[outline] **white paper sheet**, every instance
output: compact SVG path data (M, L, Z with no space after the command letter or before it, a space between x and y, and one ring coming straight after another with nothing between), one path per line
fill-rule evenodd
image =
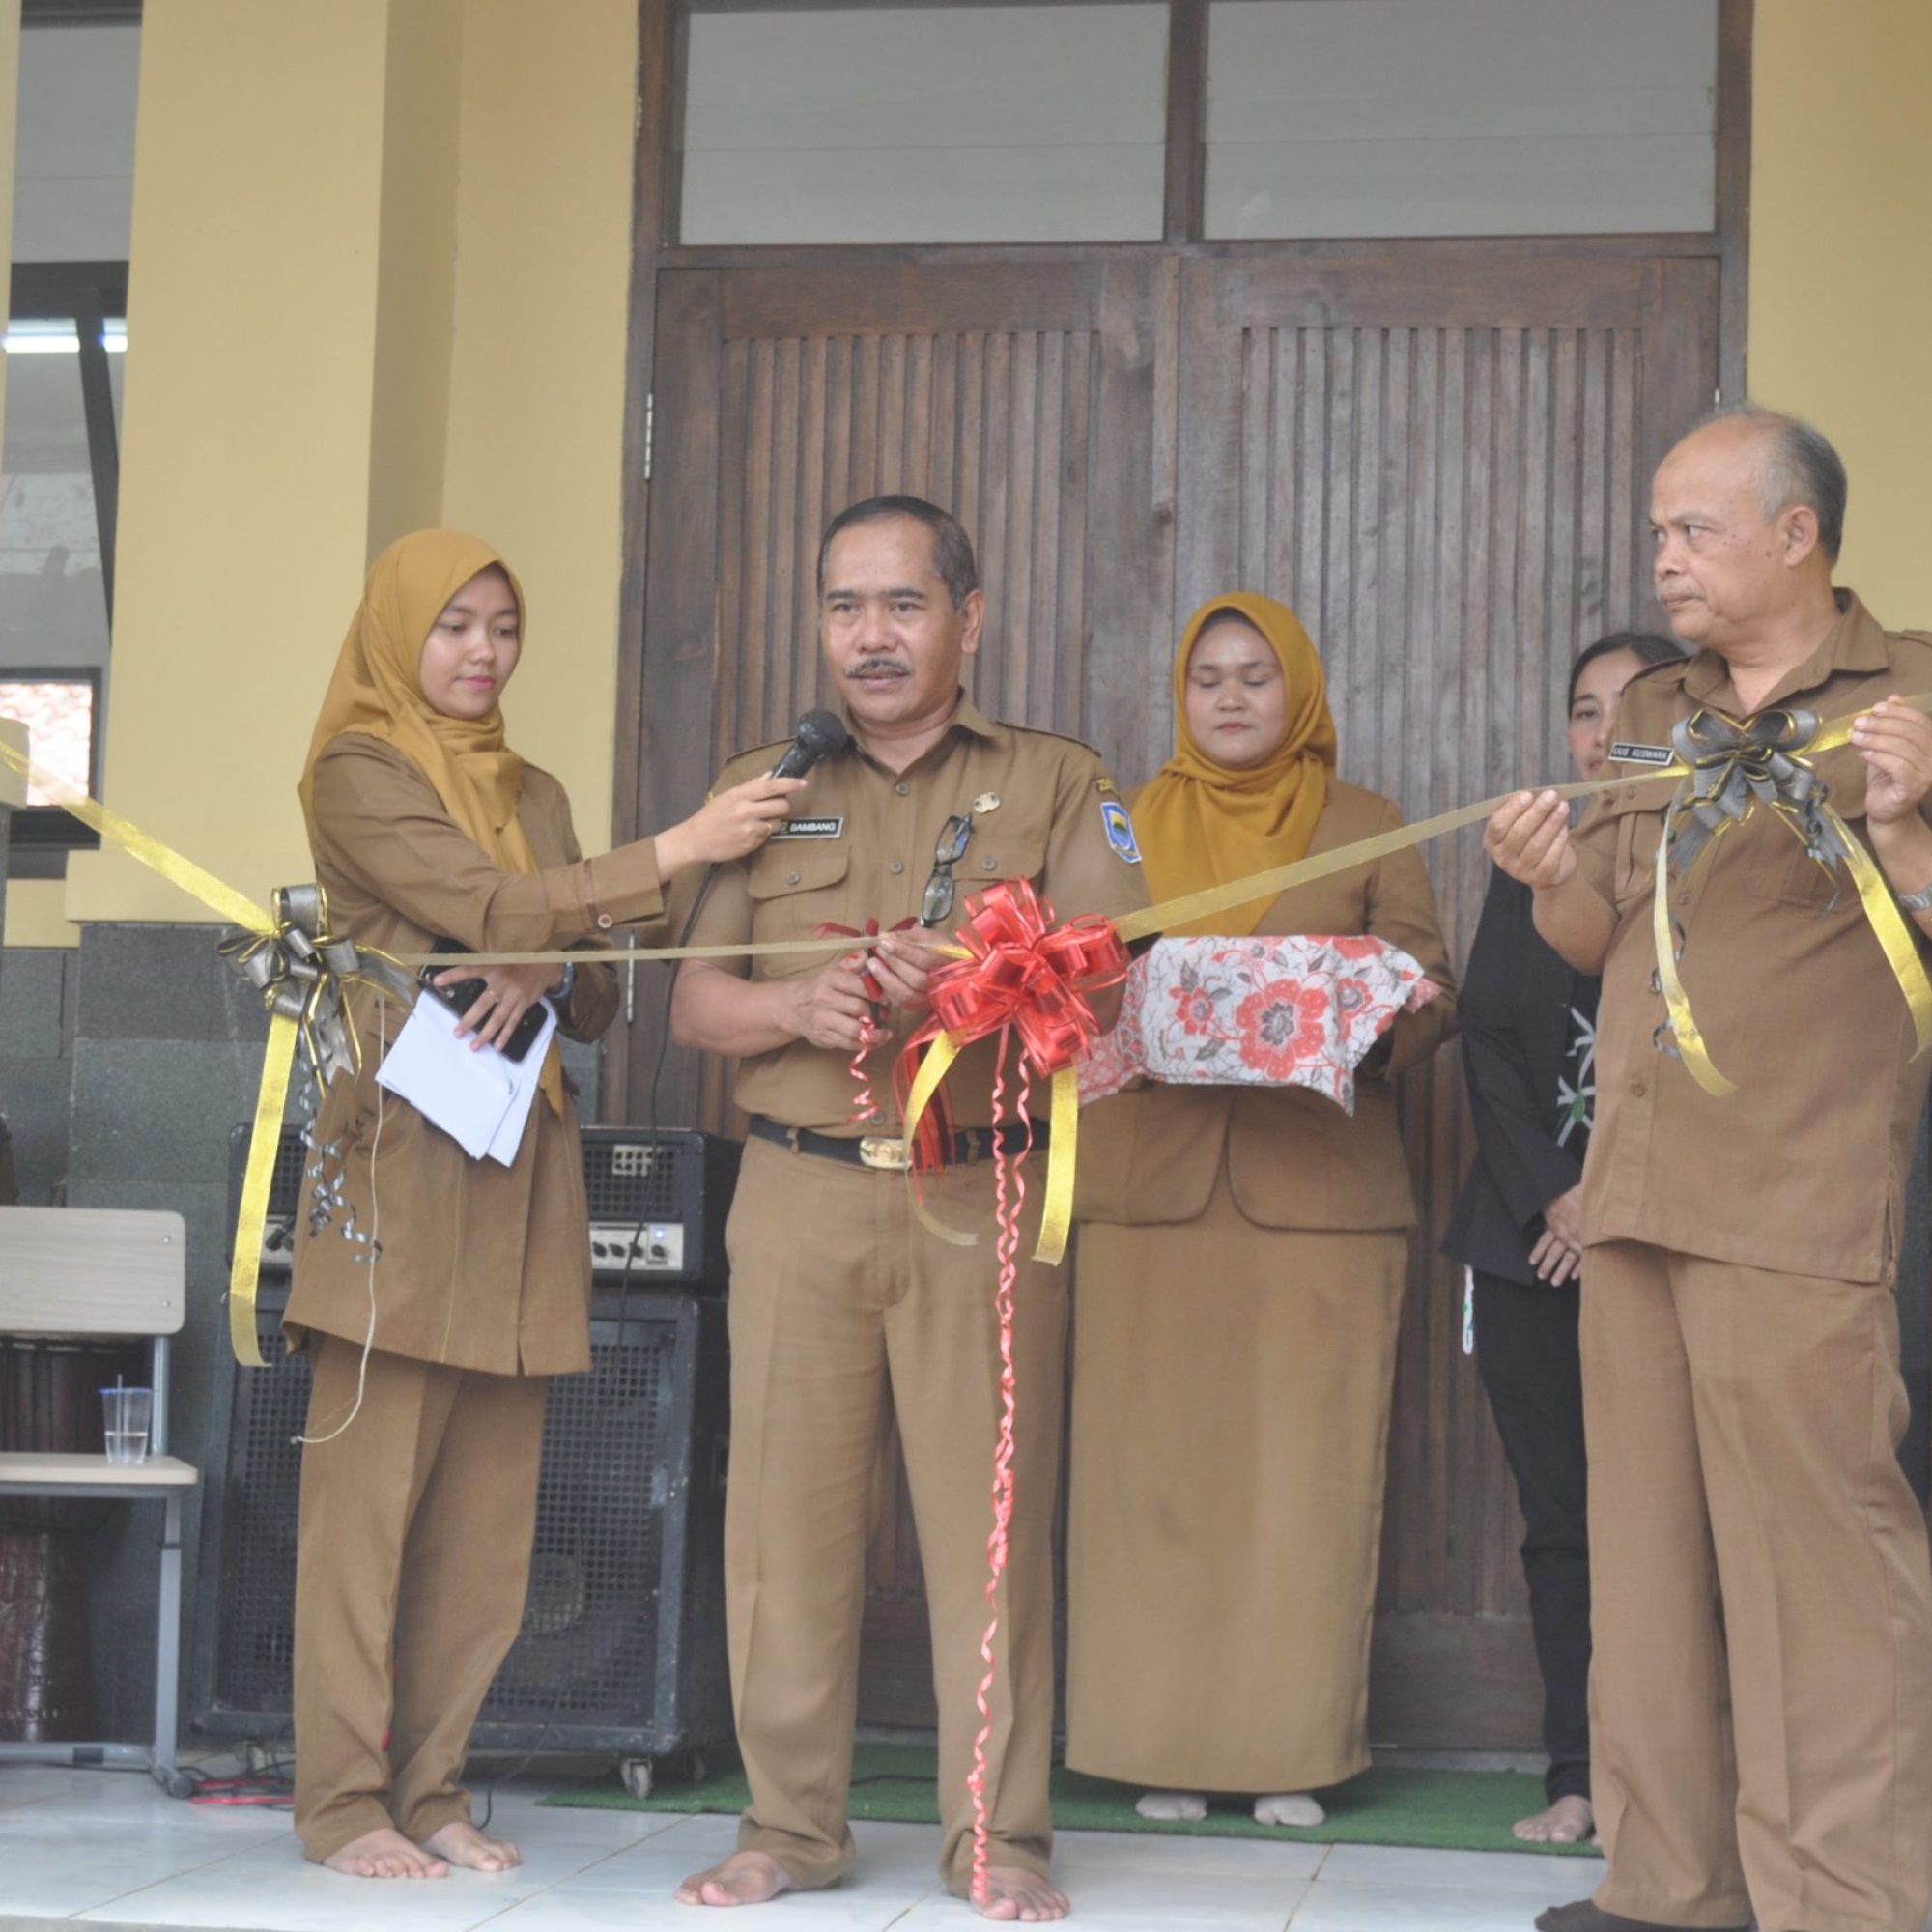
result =
M473 1159L489 1153L507 1165L515 1159L554 1019L554 1013L522 1063L512 1063L491 1046L473 1051L471 1039L454 1037L460 1015L425 991L377 1071L378 1084L411 1103L431 1122L453 1137Z
M490 1142L488 1154L505 1166L514 1165L539 1086L541 1071L557 1023L554 1009L544 1003L545 1020L521 1062L509 1062L491 1048L482 1051L499 1060L513 1077L514 1089L511 1102Z

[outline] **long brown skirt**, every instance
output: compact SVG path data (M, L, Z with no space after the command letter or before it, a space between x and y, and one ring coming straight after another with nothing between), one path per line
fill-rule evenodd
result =
M1205 1213L1193 1223L1131 1227L1083 1223L1079 1236L1070 1463L1067 1764L1088 1773L1151 1787L1249 1793L1321 1789L1367 1768L1367 1665L1380 1540L1388 1420L1407 1237L1402 1231L1335 1234L1257 1227L1235 1206L1224 1173Z

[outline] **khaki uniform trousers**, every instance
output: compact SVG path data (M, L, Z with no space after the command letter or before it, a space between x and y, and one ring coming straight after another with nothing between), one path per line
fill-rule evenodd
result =
M1894 1456L1907 1418L1895 1306L1889 1287L1755 1270L1629 1241L1590 1246L1582 1272L1581 1347L1588 1459L1594 1655L1591 1685L1594 1801L1610 1871L1596 1899L1605 1911L1670 1926L1738 1926L1755 1915L1762 1932L1921 1932L1932 1894L1932 1585L1924 1522Z
M749 1140L729 1223L732 1438L725 1534L729 1643L737 1729L752 1795L738 1842L770 1855L802 1887L827 1886L850 1868L855 1851L846 1818L869 1523L879 1451L896 1412L928 1598L938 1712L942 1876L963 1895L972 1868L971 1764L987 1603L990 1492L1000 1410L993 1164L958 1167L927 1183L924 1203L937 1219L980 1236L971 1249L949 1245L919 1227L904 1175L867 1169ZM1016 1497L994 1651L987 1789L992 1861L1045 1872L1052 1841L1048 1783L1053 1713L1051 1527L1058 1481L1067 1302L1064 1272L1029 1262L1045 1165L1037 1153L1027 1161L1028 1204L1016 1292Z
M360 1409L339 1436L304 1446L300 1490L295 1632L296 1828L309 1860L320 1861L365 1833L390 1824L415 1842L470 1812L460 1779L477 1712L520 1625L529 1574L547 1379L462 1370L371 1350ZM361 1345L312 1331L306 1346L314 1368L306 1435L329 1435L355 1407Z

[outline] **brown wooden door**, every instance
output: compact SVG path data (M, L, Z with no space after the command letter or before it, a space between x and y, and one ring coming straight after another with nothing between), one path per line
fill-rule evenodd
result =
M974 536L990 611L983 645L969 668L976 700L991 712L1098 741L1139 771L1161 750L1154 691L1164 683L1172 596L1176 263L1142 259L1099 265L665 271L659 278L656 403L642 705L643 824L680 818L734 750L788 735L801 711L822 700L814 595L815 548L824 523L843 505L879 492L911 491L954 511ZM883 1724L932 1722L929 1639L910 1512L895 1446L883 1463L868 1597L862 1719ZM661 1085L659 1120L723 1125L729 1108L724 1070L672 1056ZM632 1117L639 1115L660 1028L635 1030Z
M1605 629L1651 621L1642 500L1654 460L1716 389L1717 271L1710 260L1391 249L1261 256L680 269L660 271L640 738L640 823L681 817L733 750L782 735L819 696L812 574L821 525L846 501L903 488L953 509L977 541L990 611L974 695L989 710L1095 742L1124 784L1148 777L1171 747L1170 654L1179 619L1217 590L1259 588L1295 605L1324 653L1341 736L1343 773L1420 814L1558 772L1568 661ZM1405 1131L1422 1204L1399 1367L1372 1709L1375 1741L1417 1747L1534 1747L1539 1706L1515 1548L1520 1525L1472 1363L1459 1353L1459 1288L1435 1248L1468 1153L1460 1071L1452 1050L1405 1083ZM923 1587L895 1455L882 1466L860 1715L873 1724L931 1721ZM1430 855L1445 923L1459 957L1471 937L1484 876L1475 838ZM663 1122L726 1122L724 1076L671 1054L656 1108ZM662 1000L643 987L627 1111L643 1114Z
M1346 778L1395 798L1410 819L1559 775L1569 665L1577 650L1613 628L1667 628L1648 594L1648 479L1661 453L1712 401L1717 382L1717 273L1714 262L1437 254L1422 259L1389 255L1187 263L1183 274L1178 611L1234 586L1273 594L1295 607L1324 656ZM1400 1101L1420 1208L1399 1358L1371 1700L1373 1741L1420 1747L1535 1747L1541 1700L1516 1548L1522 1529L1472 1359L1461 1353L1461 1278L1436 1248L1472 1149L1459 1059L1452 1049L1406 1077ZM1427 855L1453 957L1465 957L1486 884L1479 836L1473 829Z

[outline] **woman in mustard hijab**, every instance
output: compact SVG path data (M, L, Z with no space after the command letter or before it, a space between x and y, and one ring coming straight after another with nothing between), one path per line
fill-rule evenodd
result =
M576 1122L553 1042L514 1162L478 1158L376 1082L375 1071L409 1012L358 986L349 997L363 1054L358 1074L338 1074L323 1098L315 1138L340 1161L340 1187L324 1226L301 1226L286 1326L313 1366L300 1492L295 1643L296 1827L310 1859L360 1877L440 1877L451 1863L497 1871L518 1862L516 1847L475 1830L460 1777L475 1715L518 1630L526 1589L548 1376L588 1368L589 1241ZM614 926L662 927L665 882L684 865L739 858L769 837L798 781L760 780L720 795L686 823L586 862L579 851L563 786L508 749L498 700L521 657L526 610L519 582L490 546L455 531L406 536L376 558L329 684L298 789L333 929L393 954L423 953L440 937L472 952L532 952L597 943ZM615 976L588 952L581 964L449 968L441 981L484 980L461 1026L483 1046L507 1040L532 1003L547 998L569 1037L594 1039L616 1010Z
M1395 1349L1413 1208L1390 1076L1433 1052L1455 1029L1454 986L1425 869L1412 849L1173 931L1375 936L1415 956L1440 992L1418 1011L1401 1015L1357 1071L1353 1117L1307 1088L1141 1085L1091 1106L1083 1122L1070 1473L1068 1765L1143 1787L1145 1816L1201 1817L1209 1793L1242 1794L1263 1823L1313 1825L1323 1813L1313 1794L1367 1767L1366 1689ZM1336 778L1337 739L1317 650L1291 610L1244 592L1213 599L1187 622L1175 662L1176 753L1132 803L1138 839L1156 902L1372 837L1401 823L1394 804Z

